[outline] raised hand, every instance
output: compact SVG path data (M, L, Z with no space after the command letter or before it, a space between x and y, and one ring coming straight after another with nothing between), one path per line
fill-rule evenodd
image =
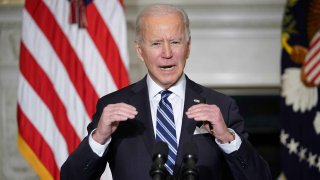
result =
M116 130L118 126L121 121L125 121L129 119L133 119L138 113L135 107L131 105L124 103L118 103L114 104L110 104L108 105L104 108L99 121L98 126L96 130L93 134L93 139L97 142L101 144L104 144L110 137L112 133Z

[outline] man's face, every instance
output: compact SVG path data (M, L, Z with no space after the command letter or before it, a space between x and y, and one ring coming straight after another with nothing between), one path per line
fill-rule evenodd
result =
M136 43L136 49L138 56L145 64L151 77L157 84L166 89L170 87L176 83L181 76L183 72L189 53L190 49L190 41L187 41L183 20L181 15L177 13L173 14L154 16L150 16L144 17L142 28L141 26L142 40Z

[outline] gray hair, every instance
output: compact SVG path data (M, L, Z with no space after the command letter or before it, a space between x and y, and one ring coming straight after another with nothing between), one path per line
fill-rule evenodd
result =
M143 25L142 22L144 17L158 15L165 15L177 13L180 13L182 16L185 27L185 36L187 40L188 41L189 41L191 34L190 36L189 19L187 13L181 8L177 7L173 5L165 4L152 4L154 5L150 5L143 9L138 16L136 22L136 33L135 40L137 43L141 42L142 38L141 30Z

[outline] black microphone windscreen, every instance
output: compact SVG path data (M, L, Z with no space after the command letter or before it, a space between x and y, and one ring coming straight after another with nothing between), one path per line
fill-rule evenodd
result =
M193 142L186 142L185 144L184 142L183 149L183 157L189 156L191 155L192 157L197 159L198 151L196 144Z
M159 154L164 155L162 156L167 156L169 153L169 149L167 143L161 141L157 141L159 142L156 142L153 148L153 156L157 156Z

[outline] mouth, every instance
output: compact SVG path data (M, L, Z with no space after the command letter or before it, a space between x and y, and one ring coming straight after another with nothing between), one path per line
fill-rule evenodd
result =
M168 65L166 66L160 66L160 69L163 70L172 70L176 67L173 65Z

